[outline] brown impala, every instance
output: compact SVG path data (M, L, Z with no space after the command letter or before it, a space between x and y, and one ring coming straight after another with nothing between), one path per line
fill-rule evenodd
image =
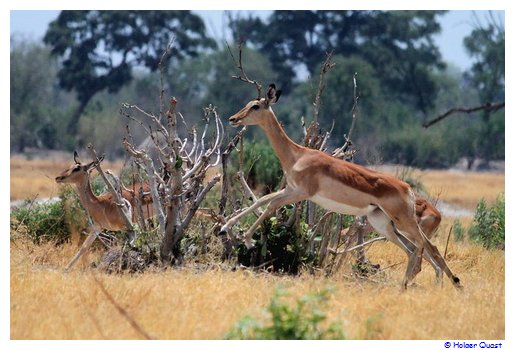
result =
M244 235L245 242L248 248L253 245L252 236L258 226L279 207L304 200L309 200L330 211L357 216L366 216L374 229L404 250L408 256L408 266L401 285L406 288L408 284L421 269L421 260L423 255L447 275L456 288L461 288L460 281L452 272L436 247L431 243L418 224L416 213L416 197L408 184L392 176L371 170L365 167L335 158L323 152L298 145L288 137L279 123L271 107L279 98L281 93L271 84L265 98L248 102L246 106L228 119L233 126L248 125L257 125L262 128L276 153L286 178L287 186L280 191L266 195L259 199L251 206L232 218L222 227L222 231L227 231L243 216L268 203L268 207ZM406 239L411 242L412 250L402 241ZM398 235L406 238L401 240Z
M82 164L79 159L77 152L74 152L74 160L75 164L61 173L61 174L54 179L58 183L67 183L74 184L82 204L92 219L95 226L99 230L103 229L113 231L117 231L124 230L126 227L117 207L116 200L110 192L96 196L91 189L90 178L90 173L92 169L96 167L103 157L98 160L86 164ZM133 185L133 192L122 189L122 197L129 202L133 209L135 206L135 195L139 194L140 187L146 192L150 191L147 183ZM75 262L91 245L96 238L96 234L90 233L77 254L67 265L66 270L68 270ZM147 193L142 200L144 220L153 216L152 197ZM132 210L132 222L136 222L135 214L136 210Z
M90 183L90 171L97 166L96 160L87 164L82 164L79 159L77 152L74 152L74 158L75 164L68 169L64 171L55 179L57 183L67 183L74 184L82 204L89 214L95 224L106 230L115 231L125 230L125 226L117 208L116 200L110 192L105 193L97 196L93 193ZM149 185L145 183L139 183L132 186L135 191L122 190L122 195L131 205L134 209L135 203L135 196L141 188L148 193L149 189ZM143 196L142 204L145 208L144 212L145 220L152 216L152 197L148 194ZM134 210L132 216L132 222L136 222ZM100 156L99 162L104 159Z

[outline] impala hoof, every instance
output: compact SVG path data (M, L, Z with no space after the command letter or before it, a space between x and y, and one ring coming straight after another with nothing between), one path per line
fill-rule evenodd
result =
M251 239L245 239L245 243L244 241L245 247L249 250L254 249L255 247L255 241Z
M229 228L225 225L221 227L218 233L218 236L223 236L228 235L229 231Z
M453 280L453 284L458 290L462 290L463 288L463 287L460 282L460 280L457 276L453 276L452 279Z

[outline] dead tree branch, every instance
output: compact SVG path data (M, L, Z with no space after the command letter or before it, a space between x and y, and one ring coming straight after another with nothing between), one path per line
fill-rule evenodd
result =
M237 62L228 43L226 42L227 47L234 63L237 69L239 69L240 73L239 75L233 75L232 78L239 80L243 82L249 83L255 86L258 94L257 99L261 99L261 93L262 85L260 84L255 80L251 80L247 75L244 70L242 61L243 53L243 42L240 41L238 45L239 55L238 60Z
M353 105L351 110L352 118L351 126L349 128L349 132L344 137L345 141L343 145L333 151L332 156L337 158L344 159L352 160L354 155L355 151L350 149L352 145L351 137L354 129L358 114L358 104L359 96L357 92L357 72L355 72L353 76Z
M314 109L313 117L314 119L314 123L318 124L318 117L320 112L321 102L321 97L323 93L324 87L324 79L327 72L335 66L335 63L332 63L333 51L326 54L326 58L321 68L319 78L319 82L317 92L313 103Z
M487 103L483 105L471 108L459 107L452 108L440 115L423 124L423 128L428 128L446 118L456 113L465 113L469 114L475 112L483 110L486 111L494 112L500 109L505 107L505 103L503 100L502 102L492 103Z
M160 73L160 92L159 96L160 106L160 119L163 115L164 101L164 92L165 94L164 85L164 64L168 55L170 54L173 44L175 40L175 37L172 37L169 42L160 59L158 66Z
M205 107L205 124L199 140L196 131L190 134L191 140L187 137L181 140L178 135L177 124L176 99L172 97L169 102L169 108L165 115L166 119L159 119L150 114L135 108L143 117L150 121L166 140L165 142L159 141L159 137L152 137L153 146L157 151L157 158L152 158L146 149L139 149L134 145L128 128L128 136L124 139L123 144L126 150L147 172L149 179L150 192L153 200L154 210L157 216L159 224L158 231L162 239L160 253L162 263L169 262L181 256L177 245L186 232L202 201L208 193L220 179L219 175L214 175L208 183L204 185L204 180L208 169L218 166L222 158L221 146L224 138L224 128L216 110L213 106ZM214 128L213 137L209 137L210 130Z

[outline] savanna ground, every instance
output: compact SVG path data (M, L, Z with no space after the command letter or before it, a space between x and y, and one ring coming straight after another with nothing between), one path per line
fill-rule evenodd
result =
M406 255L391 243L381 242L373 244L367 251L368 257L383 268L380 273L367 279L354 278L348 266L330 278L306 272L296 277L241 270L232 271L222 264L200 269L193 265L164 271L154 270L139 274L108 275L91 268L91 263L98 260L102 252L95 251L88 255L69 273L63 273L63 267L78 248L70 243L57 247L50 244L37 245L21 240L10 241L10 339L141 339L144 332L155 339L220 339L242 317L249 315L259 319L266 317L264 310L278 287L284 289L292 299L330 287L334 289L326 306L327 322L340 321L347 339L505 339L505 251L488 250L467 241L457 242L451 238L447 254L447 261L452 270L460 277L465 288L460 292L455 290L446 279L442 288L434 284L434 271L426 262L414 285L404 292L399 286L406 266ZM419 172L414 173L430 193L447 202L473 211L482 196L491 204L504 189L504 174L435 171ZM55 196L58 191L53 178L71 163L71 157L61 159L28 161L20 157L11 158L11 199ZM443 255L449 230L455 218L445 217L435 241ZM467 229L472 217L460 217L462 224Z

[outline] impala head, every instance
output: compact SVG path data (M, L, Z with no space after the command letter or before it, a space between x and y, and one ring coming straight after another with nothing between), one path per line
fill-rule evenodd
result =
M104 158L104 156L99 157L98 161L94 161L83 165L80 161L77 153L75 150L74 155L74 160L75 164L61 173L61 174L54 179L58 183L77 183L81 182L84 178L88 176L90 171L100 163Z
M275 84L271 84L266 94L265 98L257 99L250 101L244 108L229 118L229 120L232 126L251 125L258 125L264 122L268 117L273 116L270 106L277 102L281 94L281 90L276 90Z

